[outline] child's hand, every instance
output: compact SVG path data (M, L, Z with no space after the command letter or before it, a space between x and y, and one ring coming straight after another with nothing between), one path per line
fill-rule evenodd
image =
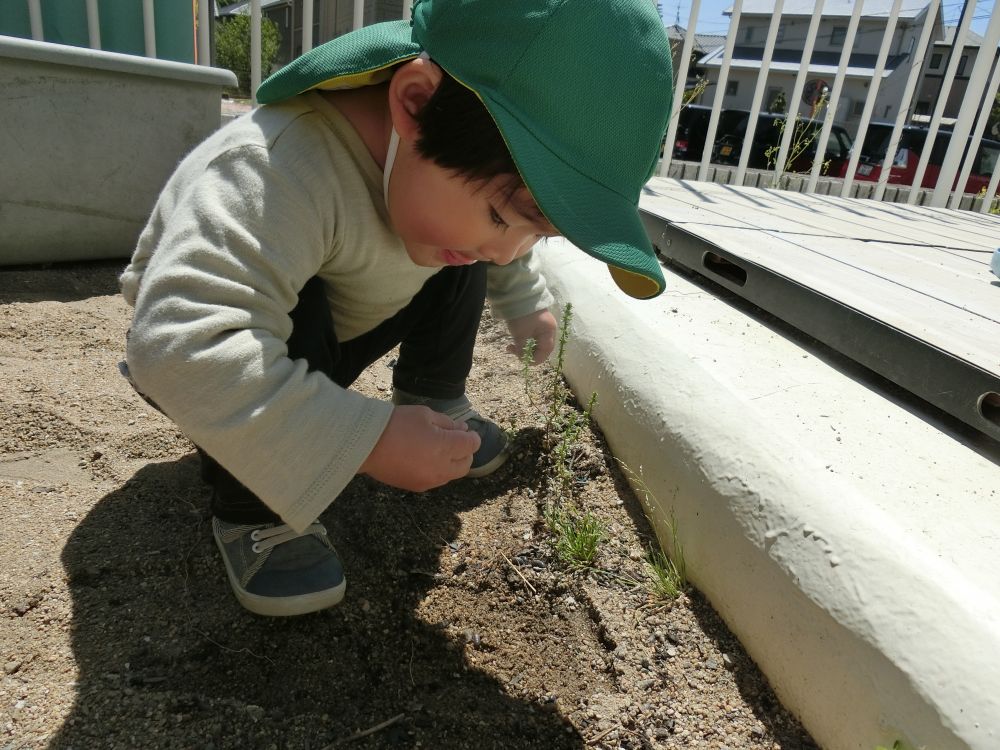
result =
M513 339L513 343L507 346L507 352L522 358L526 343L530 339L534 339L536 343L533 355L532 364L540 364L545 361L554 349L556 333L558 326L556 319L548 310L542 310L507 321L508 328Z
M364 473L381 482L402 489L420 492L434 488L466 475L471 465L473 455L480 445L480 437L464 423L457 422L424 406L404 406L395 407L389 422L368 458L359 469L359 473Z

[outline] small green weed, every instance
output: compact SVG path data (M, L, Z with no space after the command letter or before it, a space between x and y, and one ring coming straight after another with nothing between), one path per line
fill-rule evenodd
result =
M535 351L535 341L526 342L521 361L525 390L532 404L536 404L534 393L540 393L539 402L545 405L538 407L544 414L543 445L550 462L549 490L552 494L543 511L544 520L553 537L552 544L558 557L571 568L581 569L592 568L605 533L604 524L592 513L579 509L573 501L577 481L575 465L582 453L581 442L597 401L597 393L592 393L585 409L581 412L571 404L572 394L564 379L565 356L572 318L572 304L566 304L563 310L558 343L550 374L537 386L532 380L531 367Z
M670 544L670 556L658 549L650 548L647 557L647 571L651 576L647 587L653 602L666 603L675 599L688 585L684 550L678 535L678 526L674 512L671 510L669 522ZM634 472L619 459L618 464L628 476L633 486L644 498L644 507L656 507L655 498L640 475Z
M651 579L648 588L649 592L653 599L659 602L668 602L677 598L683 590L684 584L682 576L672 561L661 551L650 548L646 563Z
M564 379L565 354L572 318L572 305L569 303L564 307L554 366L548 383L545 388L548 407L544 428L546 446L550 452L553 464L553 474L559 498L571 499L575 482L574 464L580 453L580 440L583 432L589 423L597 400L597 392L592 393L585 409L580 413L569 404L572 394Z
M986 213L997 215L1000 214L1000 197L994 197ZM979 192L976 197L985 200L987 191L987 187L984 186Z
M591 567L595 562L599 545L605 536L605 528L603 522L589 511L580 511L570 504L561 505L551 504L546 509L544 516L547 525L554 536L553 545L558 556L563 562L573 568L582 569Z
M677 522L672 512L670 522L671 546L671 556L659 549L650 548L646 562L650 578L648 589L651 598L658 603L667 603L677 598L687 587L688 583L686 571L686 563L682 546L677 535Z
M793 132L791 142L782 173L790 172L794 164L818 138L821 132L820 128L808 128L804 126L801 115L797 112L792 120ZM766 149L765 154L768 169L775 169L780 150L780 142L783 138L785 129L788 125L789 118L777 120L772 124L779 130L779 143ZM825 94L816 104L814 108L813 119L818 118L826 106L827 98ZM827 175L831 162L828 160L822 164L821 174ZM787 183L787 178L783 177L782 182ZM774 187L782 187L781 184Z
M531 369L535 352L537 347L537 341L530 337L526 342L523 349L521 358L522 374L522 378L524 382L525 392L528 396L530 401L534 406L534 400L532 397L532 389L533 381Z

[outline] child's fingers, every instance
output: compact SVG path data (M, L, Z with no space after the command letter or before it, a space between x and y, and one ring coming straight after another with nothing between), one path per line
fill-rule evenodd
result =
M535 339L535 345L532 355L532 364L538 365L546 361L554 348L555 339L553 335L542 334L538 339ZM515 342L506 346L506 352L519 358L523 358L524 354L524 343Z
M424 491L466 475L481 438L464 423L455 421L443 414L435 412L424 406L397 406L379 440L359 471L392 486L413 491Z
M471 457L479 447L481 443L481 439L478 434L470 429L467 423L454 420L442 413L432 412L431 423L442 429L446 446L446 454L452 460L464 460L467 456L471 462Z
M443 413L431 411L430 423L437 427L447 430L455 430L466 431L469 429L467 423L455 421Z
M448 453L453 460L459 460L467 457L471 460L472 455L479 449L482 440L477 433L469 429L466 423L456 423L457 428L445 432L444 438L448 444Z
M541 333L537 338L534 354L534 364L540 364L548 359L555 347L555 336L553 332Z

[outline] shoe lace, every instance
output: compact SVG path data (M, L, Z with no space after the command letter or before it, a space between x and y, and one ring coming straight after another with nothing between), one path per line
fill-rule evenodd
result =
M251 549L254 553L259 555L267 552L279 545L307 535L313 534L325 537L328 532L320 522L314 522L304 531L300 534L296 532L287 524L280 524L272 526L243 525L235 526L224 531L221 535L222 541L226 543L232 543L248 532L253 542Z
M270 550L279 545L310 534L317 534L325 537L327 532L324 526L318 522L314 522L301 533L296 532L286 524L282 524L271 527L256 528L250 532L250 536L254 543L251 548L254 553L259 554Z

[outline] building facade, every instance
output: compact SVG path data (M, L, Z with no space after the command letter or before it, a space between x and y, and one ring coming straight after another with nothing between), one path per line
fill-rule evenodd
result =
M847 0L829 0L825 3L813 52L809 63L806 90L800 102L789 102L802 61L802 54L814 4L803 0L788 0L784 6L762 105L763 111L796 111L804 117L821 116L824 94L828 98L833 86L854 5ZM878 55L887 26L892 0L866 0L850 56L834 120L854 136L874 77ZM736 42L722 107L750 109L761 66L766 39L774 8L774 0L746 0L738 24ZM919 64L916 54L920 33L929 8L926 0L910 0L902 10L894 30L872 117L876 120L893 120L897 115L905 83L914 64ZM708 72L709 85L702 97L702 102L711 103L714 98L725 48L719 47L701 59L698 64ZM944 29L940 17L934 20L932 39L944 39Z
M924 63L920 84L913 108L914 114L928 116L932 114L943 90L945 74L953 55L959 55L955 76L949 92L943 114L945 118L956 118L961 107L968 104L966 99L969 77L980 55L986 53L982 48L983 38L970 30L967 35L960 51L953 51L957 27L946 27L944 37L934 43L931 51ZM1000 60L1000 49L994 55ZM992 137L999 137L1000 133L991 133Z

